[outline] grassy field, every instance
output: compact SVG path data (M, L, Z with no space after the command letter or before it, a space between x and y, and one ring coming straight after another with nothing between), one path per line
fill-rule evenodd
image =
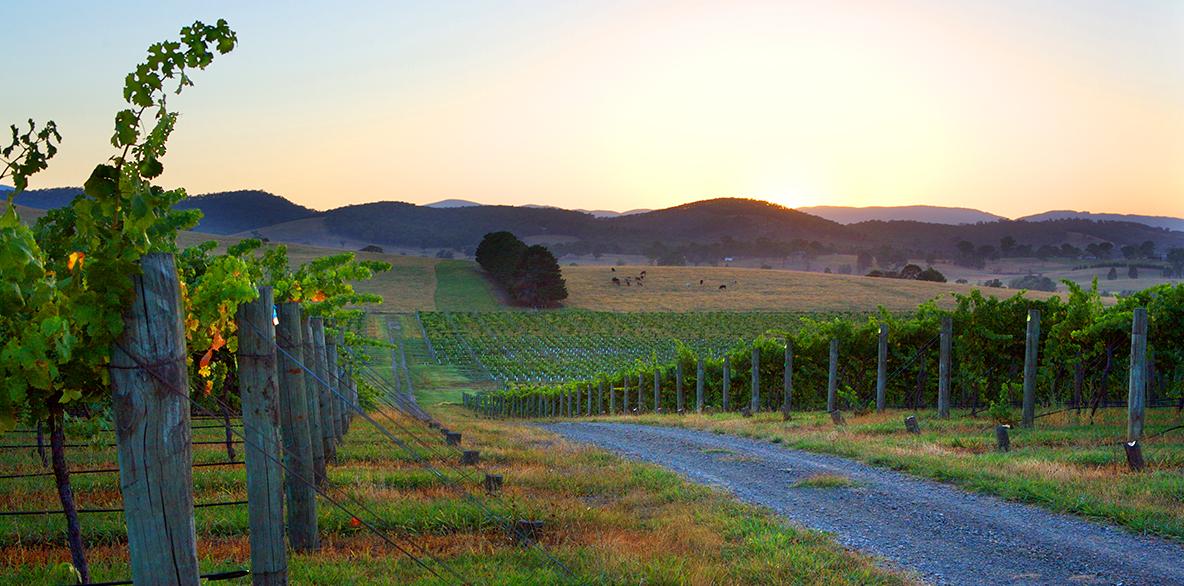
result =
M441 311L492 311L501 309L502 305L491 283L478 272L476 264L472 261L452 260L441 260L435 265L436 285L434 300L435 309Z
M1122 409L1104 409L1090 424L1088 414L1059 413L1040 418L1034 430L1012 429L1010 453L996 452L993 421L956 412L951 420L938 420L933 412L918 413L922 434L907 434L902 419L913 412L896 411L858 416L847 415L847 426L833 426L828 414L820 412L797 413L786 423L779 413L762 413L748 419L737 414L617 416L603 419L702 429L772 441L788 447L843 456L953 484L970 490L1121 525L1135 532L1155 534L1184 542L1184 431L1178 430L1147 441L1144 450L1149 469L1142 473L1128 472L1121 441L1125 436L1126 412ZM1184 423L1184 416L1171 409L1149 410L1147 435Z
M881 305L892 311L914 310L919 303L952 292L969 292L973 287L963 285L791 271L716 267L663 267L645 266L617 267L613 273L607 267L569 266L562 269L570 292L566 307L624 312L631 311L770 310L788 311L845 312L873 311ZM637 276L643 269L647 271L644 287L613 285L612 277ZM984 290L1001 295L1014 295L1012 290ZM1030 293L1034 298L1048 294Z
M870 558L848 552L822 534L795 528L765 510L754 508L651 465L629 462L600 450L568 443L544 430L522 424L476 419L455 404L461 378L432 364L419 364L412 370L419 397L449 428L463 432L464 447L481 451L481 470L456 467L457 452L438 444L438 435L424 429L413 434L434 444L427 461L441 473L439 477L357 419L329 473L331 484L353 495L377 513L379 524L402 545L415 541L473 584L771 584L906 584L914 578L876 567ZM349 516L321 501L319 511L322 551L290 558L291 581L296 584L429 584L442 583L353 522ZM58 583L55 567L67 559L61 514L0 518L0 573L6 583ZM248 566L247 509L239 505L196 510L199 550L203 572L224 571ZM118 514L83 514L82 525L95 580L115 580L129 577L123 518ZM56 508L52 478L1 479L0 511ZM196 502L243 500L245 481L242 467L194 469ZM76 496L82 508L120 507L118 476L111 474L75 475ZM516 547L500 523L501 517L544 520L542 546L572 571L569 576L537 549ZM44 470L32 450L0 450L0 469L6 474ZM74 468L97 468L115 465L113 448L69 449L68 458ZM506 488L499 496L485 496L480 488L482 469L504 475ZM221 446L195 446L195 461L212 462L227 458ZM385 412L375 417L386 426L415 424L397 414ZM220 429L194 430L195 440L219 439ZM389 354L375 353L377 372L389 371ZM8 434L4 444L30 441ZM409 433L397 432L406 441L413 441ZM223 583L249 583L248 578ZM371 332L382 333L378 321Z

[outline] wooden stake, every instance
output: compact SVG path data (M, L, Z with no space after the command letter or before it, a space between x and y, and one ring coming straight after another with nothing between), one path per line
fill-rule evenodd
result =
M705 365L703 357L699 356L697 359L696 376L696 413L703 413L705 398Z
M328 373L327 347L325 337L324 320L320 317L311 317L310 326L313 335L314 371L319 379L313 388L317 389L318 402L321 418L321 439L326 462L336 462L335 409L337 401L333 391L333 382Z
M1038 361L1038 349L1039 345L1041 313L1039 309L1030 309L1027 318L1027 330L1026 334L1023 391L1022 424L1026 429L1034 426L1035 412L1035 392Z
M676 357L675 372L676 402L676 412L682 415L685 411L685 401L683 385L683 369L681 359Z
M729 403L730 399L731 374L730 369L730 358L726 353L723 359L722 376L722 405L721 407L723 412L728 412L730 407Z
M236 318L238 325L238 344L237 357L245 452L251 568L252 581L255 586L286 585L288 578L283 512L283 481L281 463L277 361L275 346L275 327L272 320L273 300L271 287L261 287L256 300L238 307Z
M827 390L827 408L828 412L833 412L836 408L837 386L838 341L837 339L830 340L829 353L828 381Z
M787 337L785 341L786 346L784 355L783 374L783 395L782 412L783 420L788 420L791 414L793 387L793 343L792 338Z
M326 464L322 428L322 419L320 413L320 382L314 377L315 371L316 357L314 341L310 318L302 312L301 319L303 361L305 369L311 369L311 374L306 370L304 390L308 407L308 423L313 457L314 475L317 485L323 485L326 478Z
M1128 389L1128 441L1133 442L1142 439L1145 417L1145 409L1147 394L1147 312L1145 308L1134 308L1132 323L1130 367Z
M1010 448L1009 433L1010 425L999 424L996 427L997 450L1004 453L1008 452Z
M876 395L876 408L877 412L885 411L886 403L887 366L888 350L888 324L881 324L879 330L877 372Z
M133 297L123 314L124 330L112 348L109 371L112 389L121 488L133 582L137 584L199 584L191 473L192 457L185 335L179 281L172 254L147 254L140 261L141 274L133 276Z
M754 341L751 360L751 386L749 411L753 414L759 412L760 404L760 375L759 371L760 365L760 350Z
M287 521L288 538L292 548L297 551L312 551L319 547L317 531L315 477L312 446L304 372L299 363L303 361L303 329L301 325L301 306L297 303L279 304L278 315L277 343L280 351L278 355L279 397L281 433L284 449L284 462L288 475L286 479Z
M938 409L939 418L950 418L951 355L952 335L952 316L942 316L940 334Z

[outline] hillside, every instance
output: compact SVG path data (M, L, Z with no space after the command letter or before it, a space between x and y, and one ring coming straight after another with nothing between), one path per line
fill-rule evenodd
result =
M862 207L826 206L798 207L799 211L844 224L850 224L868 221L911 221L953 225L989 222L1005 219L1001 216L970 208L916 205L914 206L876 206Z
M178 204L176 209L201 209L204 216L195 230L213 234L230 234L313 216L320 212L296 204L285 198L267 192L255 190L240 190L228 192L207 194L189 197ZM15 197L15 203L34 209L46 210L64 206L83 192L79 186L30 190Z
M1048 244L1056 246L1067 242L1079 247L1094 242L1110 241L1119 246L1154 241L1160 250L1175 247L1184 247L1184 232L1177 232L1127 221L1096 221L1085 219L1064 219L1039 222L1008 220L958 226L917 222L895 221L890 222L878 221L861 222L847 227L859 233L870 242L883 243L920 251L951 251L959 240L969 241L977 245L997 245L1003 237L1010 236L1020 242L1036 246Z
M206 194L187 198L176 205L176 209L200 209L204 215L196 230L203 232L217 234L229 234L315 216L320 212L296 204L287 199L267 192L254 190L241 190L228 192Z
M1039 222L1051 220L1074 219L1082 219L1100 221L1109 221L1132 222L1154 227L1177 231L1184 231L1184 218L1180 218L1164 216L1154 216L1130 214L1096 213L1082 211L1056 210L1023 217L1017 219L1032 222Z

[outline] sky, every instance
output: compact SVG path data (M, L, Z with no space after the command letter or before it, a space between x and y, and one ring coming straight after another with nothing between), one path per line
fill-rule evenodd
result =
M46 1L0 4L4 44L0 123L55 119L64 136L61 152L33 187L79 185L111 152L112 115L122 107L121 82L153 42L175 37L184 24L227 18L241 45L193 78L197 85L169 103L182 113L159 183L194 193L261 188L318 210L381 199L425 203L447 198L592 209L659 208L712 197L755 197L786 205L939 205L973 207L1012 217L1054 209L1184 216L1184 1L1041 0L618 2L614 1L390 2L309 1L97 2Z

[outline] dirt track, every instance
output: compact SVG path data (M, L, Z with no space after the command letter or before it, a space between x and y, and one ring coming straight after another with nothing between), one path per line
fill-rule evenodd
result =
M590 443L631 458L663 465L694 481L725 489L745 501L768 507L801 525L832 533L844 545L882 558L940 584L1184 584L1184 547L1155 538L1132 535L1124 530L960 490L953 487L835 457L788 449L771 443L699 431L628 424L594 423L558 423L544 427L574 441ZM857 486L836 488L807 488L790 486L800 480L822 473L842 475Z

